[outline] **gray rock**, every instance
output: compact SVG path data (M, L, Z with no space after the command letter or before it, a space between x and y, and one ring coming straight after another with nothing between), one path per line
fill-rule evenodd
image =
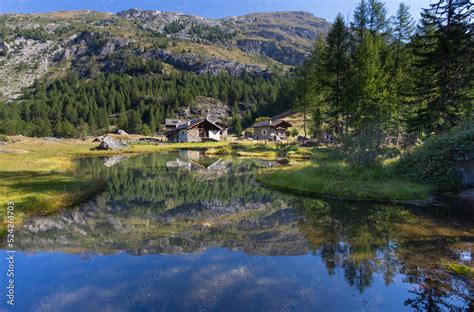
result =
M106 150L113 149L111 150L122 149L127 147L129 146L116 140L109 136L104 136L106 137L103 137L101 142L99 146L95 149L100 150Z

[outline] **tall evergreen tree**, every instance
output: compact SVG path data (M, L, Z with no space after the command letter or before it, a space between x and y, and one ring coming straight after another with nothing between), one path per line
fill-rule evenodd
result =
M349 113L349 104L347 98L347 85L349 81L350 64L349 59L350 48L349 33L345 23L344 19L340 13L336 18L327 36L325 49L322 55L323 61L324 73L323 77L324 83L328 90L327 99L330 109L329 114L333 120L332 127L336 133L340 133L349 127L347 121Z
M368 17L367 26L368 30L374 34L380 32L384 31L387 25L386 16L386 10L385 5L381 1L375 0L369 0L368 5Z
M423 12L420 30L415 41L415 52L417 59L418 74L417 85L417 92L419 109L410 124L412 130L438 133L446 131L467 118L472 117L474 101L473 86L474 41L472 32L473 26L472 20L474 5L470 0L439 0Z
M310 113L313 113L313 128L320 132L322 129L325 118L325 114L327 110L326 105L326 90L322 79L324 74L323 65L323 57L325 46L325 42L324 38L321 38L316 42L314 50L310 58L307 59L301 69L298 76L294 81L296 94L296 98L293 103L293 107L295 110L303 113L304 125L304 137L307 138L308 122L308 117Z
M412 73L413 59L412 54L407 45L414 32L415 24L409 12L409 7L403 3L401 3L396 15L391 18L392 30L392 42L391 47L392 54L390 76L388 81L390 92L390 99L392 106L391 113L392 111L391 121L397 144L399 142L401 130L402 122L408 115L409 111L406 106L408 102L408 96L413 84Z
M356 8L354 12L353 18L353 22L351 22L351 27L357 42L360 46L363 42L363 38L364 34L367 29L369 22L369 8L368 4L365 0L361 0Z
M387 98L386 84L387 74L384 69L380 57L382 42L381 36L373 36L370 32L366 31L364 35L362 44L356 51L353 64L356 75L353 84L354 113L354 124L359 130L370 124L380 126L386 121L386 102Z

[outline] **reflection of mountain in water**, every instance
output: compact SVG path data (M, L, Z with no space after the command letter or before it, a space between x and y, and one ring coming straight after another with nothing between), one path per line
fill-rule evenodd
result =
M81 174L102 175L110 182L105 193L75 209L66 211L61 215L39 218L27 222L19 232L16 247L20 250L55 250L86 253L112 253L124 250L133 255L190 253L217 246L243 251L251 255L304 255L312 253L321 258L330 274L343 269L347 283L361 292L372 285L374 274L380 274L387 285L392 283L400 273L406 281L420 286L413 289L413 297L406 301L407 306L423 306L428 310L444 309L453 307L467 308L470 301L469 281L448 273L443 263L454 261L472 264L472 245L474 241L474 229L471 215L463 215L458 211L438 207L416 208L390 205L353 203L340 201L328 201L290 196L259 187L252 180L257 165L249 160L222 159L222 173L211 179L202 178L215 159L205 159L209 164L195 169L168 167L169 163L178 159L189 162L199 162L201 158L188 159L184 154L136 156L110 168L104 167L103 162L90 159L81 164ZM453 298L462 305L453 304Z

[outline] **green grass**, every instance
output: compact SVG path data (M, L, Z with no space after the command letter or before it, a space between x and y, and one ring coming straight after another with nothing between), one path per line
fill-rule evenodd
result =
M262 184L276 189L314 195L332 197L344 199L390 201L403 201L426 200L430 195L431 187L398 176L390 164L378 167L364 168L349 167L344 161L337 159L331 152L320 151L313 154L311 163L283 169L273 169L261 171L257 179Z

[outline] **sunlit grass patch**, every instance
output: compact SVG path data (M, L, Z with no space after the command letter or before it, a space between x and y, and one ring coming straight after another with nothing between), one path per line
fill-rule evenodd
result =
M284 170L267 170L260 173L257 180L263 184L277 189L309 194L347 199L370 200L392 200L397 201L424 200L428 199L430 195L431 187L402 178L396 175L392 167L388 166L370 167L353 167L349 166L343 161L336 158L327 158L330 153L324 153L318 152L313 155L313 163Z

